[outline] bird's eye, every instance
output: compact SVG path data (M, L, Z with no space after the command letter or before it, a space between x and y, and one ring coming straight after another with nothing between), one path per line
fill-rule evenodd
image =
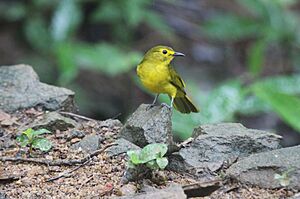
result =
M167 50L163 50L162 52L163 54L167 54Z

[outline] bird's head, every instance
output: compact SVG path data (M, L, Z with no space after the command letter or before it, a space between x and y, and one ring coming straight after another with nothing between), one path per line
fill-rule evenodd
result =
M165 46L163 46L159 45L161 46L156 46L147 51L147 52L144 57L144 60L156 62L168 64L173 60L175 56L185 56L184 54L179 52L175 52L172 48Z

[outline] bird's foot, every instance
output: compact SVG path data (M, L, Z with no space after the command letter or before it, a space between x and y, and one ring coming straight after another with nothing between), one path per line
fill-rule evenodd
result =
M172 109L172 106L169 105L165 103L161 103L161 104L162 107L166 107L170 109Z

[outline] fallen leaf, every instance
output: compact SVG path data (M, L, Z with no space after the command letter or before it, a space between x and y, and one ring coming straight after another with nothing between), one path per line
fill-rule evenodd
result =
M12 117L10 115L0 109L0 122L6 120L10 119Z
M25 113L29 115L34 115L35 116L43 114L43 112L39 111L35 110L37 109L31 108L25 111Z
M10 126L14 124L15 122L16 124L17 118L13 117L10 117L1 121L0 122L1 126Z
M70 141L72 145L73 144L78 142L82 139L78 138L72 138L74 139L70 139L72 140Z

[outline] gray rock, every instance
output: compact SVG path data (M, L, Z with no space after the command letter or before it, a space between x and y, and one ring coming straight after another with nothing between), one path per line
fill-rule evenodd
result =
M75 149L79 149L80 148L84 151L88 153L91 153L99 149L100 149L101 141L102 143L103 139L100 135L87 135L79 142L72 145L71 148Z
M0 192L0 199L8 199L8 198L5 193Z
M69 141L73 139L74 138L83 138L85 135L85 133L81 131L76 130L72 130L68 135L66 139L68 140L66 141Z
M131 168L127 167L121 180L122 183L125 184L129 182L137 181L145 179L147 179L151 178L152 174L152 171L144 164L139 164L141 165L136 165L135 168Z
M182 187L184 191L188 198L195 197L203 197L211 195L213 192L220 188L222 184L222 180L215 180L217 181L199 182L183 185Z
M106 150L107 153L109 157L114 156L124 153L125 153L130 150L138 150L141 148L128 141L122 138L119 138L119 139L114 142L118 145L114 145L110 147L107 149Z
M155 106L147 110L148 105L142 104L131 116L127 121L122 129L120 133L121 137L135 144L140 147L143 147L151 143L165 143L169 145L169 146L173 145L172 128L171 119L172 111L168 108L164 106Z
M156 189L155 191L143 193L127 196L119 197L119 199L174 199L186 199L187 197L184 192L181 186L179 185L172 185L164 189Z
M106 119L108 120L100 121L100 126L103 127L111 128L122 127L123 125L119 120L115 119Z
M223 167L221 166L232 164L237 158L249 156L250 154L273 150L280 147L279 142L281 137L275 134L258 130L248 129L240 124L234 123L224 123L220 124L203 125L195 129L193 134L195 138L192 142L178 152L173 154L170 158L169 168L178 171L190 171L204 173L209 173L217 171Z
M134 195L137 191L138 189L135 185L131 184L126 184L122 186L119 191L120 191L121 195L123 196L127 196Z
M300 190L300 145L294 147L284 148L267 152L255 154L241 160L234 164L226 171L226 175L243 183L251 184L257 186L264 188L278 188L282 187L280 180L274 178L275 174L278 174L282 176L286 173L286 180L289 182L287 187L295 189Z
M45 114L42 119L36 121L29 125L29 127L35 129L39 129L43 128L47 129L51 131L60 130L64 131L68 129L69 128L73 128L78 125L77 124L75 121L69 118L65 117L60 114L56 112L49 112Z
M7 112L12 112L20 109L38 106L38 105L46 109L50 110L54 110L63 109L61 110L71 111L75 110L74 97L74 92L70 90L49 85L40 82L37 75L31 66L25 65L16 65L12 66L0 66L0 109L1 109Z
M300 199L300 193L296 193L294 196L287 198L290 199Z

